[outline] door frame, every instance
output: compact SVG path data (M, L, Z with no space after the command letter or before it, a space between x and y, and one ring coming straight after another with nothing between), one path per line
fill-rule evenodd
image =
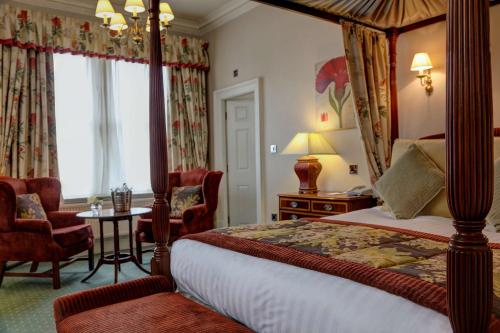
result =
M255 143L256 183L256 206L258 223L263 223L264 219L264 211L265 199L262 191L264 184L262 174L261 141L261 114L262 110L261 91L262 83L260 77L252 80L246 81L229 87L214 91L213 96L214 124L213 128L214 138L214 161L213 166L218 170L224 170L226 177L222 178L220 190L219 203L220 208L217 212L217 226L222 227L227 227L229 214L228 210L228 192L227 169L227 147L226 120L225 116L226 108L226 101L244 95L253 93L254 99L255 119Z

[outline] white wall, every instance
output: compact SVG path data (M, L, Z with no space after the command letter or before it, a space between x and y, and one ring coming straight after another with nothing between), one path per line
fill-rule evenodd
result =
M204 38L210 43L211 70L209 74L209 85L210 105L212 105L212 92L242 82L259 77L263 80L262 143L263 174L265 183L263 191L266 198L265 216L270 219L271 213L278 211L277 193L296 192L298 188L298 180L293 171L296 157L269 154L269 145L276 144L281 151L298 131L313 131L318 129L315 114L315 64L344 53L340 26L303 15L263 5L255 9L207 34ZM355 185L370 183L358 129L324 133L340 155L322 157L323 170L320 176L318 186L323 190L344 190ZM349 164L359 164L359 175L349 175ZM233 69L239 69L239 78L233 78ZM210 141L213 148L213 134Z
M399 109L399 123L400 137L409 138L417 138L431 134L441 133L445 131L446 75L446 25L444 21L436 24L403 34L399 37L398 44L397 70ZM490 30L493 88L494 121L495 127L500 127L500 5L490 8L491 29ZM413 55L418 52L427 52L433 64L432 75L434 91L430 97L426 95L424 88L420 86L419 80L415 77L416 73L409 71Z

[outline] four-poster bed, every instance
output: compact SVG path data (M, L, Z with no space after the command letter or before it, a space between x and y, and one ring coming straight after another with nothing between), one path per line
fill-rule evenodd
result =
M397 101L395 75L396 43L398 34L448 18L447 116L446 136L447 150L447 191L449 205L455 221L456 234L451 238L448 254L448 311L454 332L486 332L491 315L492 289L492 254L482 230L485 226L485 219L491 206L493 189L493 141L490 56L489 49L489 6L498 4L498 1L456 1L450 0L448 4L448 15L441 14L427 19L422 23L412 22L398 29L392 28L387 30L390 43L391 87L392 113L392 139L397 138ZM314 15L335 22L347 18L317 9L329 1L302 1L258 0L261 2ZM349 17L346 19L374 27ZM313 4L308 7L301 2Z
M368 232L382 233L386 237L397 237L399 242L432 242L433 255L423 258L435 260L434 256L447 257L447 289L419 280L411 279L372 268L366 269L354 263L345 266L337 261L324 262L323 266L314 263L314 254L293 257L297 252L289 247L283 248L262 242L257 246L252 237L262 238L262 233L275 232L278 227L256 226L256 230L230 229L193 236L175 243L173 249L172 272L181 288L205 300L209 297L213 307L248 324L256 323L253 329L287 331L283 325L293 321L295 330L325 331L325 327L346 332L370 327L357 325L362 321L353 308L361 308L364 316L373 321L372 331L393 330L423 332L430 330L449 331L448 314L453 332L477 332L498 331L499 317L492 318L492 251L484 234L485 218L491 206L493 189L493 137L488 8L497 1L450 0L448 8L448 44L446 145L447 197L454 222L425 216L410 220L389 220L380 209L342 216L340 221L333 219L328 223L290 222L286 227L311 232L318 228L341 230L361 228L356 235L360 237ZM153 207L155 250L151 264L153 274L170 276L170 254L166 246L169 232L168 208L164 197L167 186L165 123L158 26L158 0L151 0L151 82L150 86L151 172L155 203ZM380 29L378 23L345 14L341 16L321 9L321 4L337 1L300 1L258 0L266 3L311 14L336 22L341 18ZM410 26L416 27L417 22L406 22L407 27L399 25L387 31L390 44L390 67L394 70L397 35ZM392 113L397 113L395 77L393 70L390 78L392 89ZM496 251L500 246L500 236L490 229L486 234L492 238ZM444 6L430 9L432 15L425 20L435 22ZM397 137L397 118L393 118L392 140ZM281 241L275 234L266 235L268 243ZM250 276L258 284L249 289L245 276ZM268 305L272 313L262 313L254 309ZM238 282L228 271L239 271ZM234 313L230 308L238 305L243 308ZM281 294L269 288L271 281ZM232 239L229 235L241 233L240 238ZM399 285L389 285L392 279L399 281ZM283 298L295 296L284 305ZM282 318L280 323L273 322L273 318ZM438 296L447 294L447 302ZM365 318L364 326L372 324ZM330 276L320 272L334 272ZM351 309L350 316L343 309ZM303 237L300 232L293 237ZM313 246L307 251L317 251ZM453 233L448 246L446 242Z

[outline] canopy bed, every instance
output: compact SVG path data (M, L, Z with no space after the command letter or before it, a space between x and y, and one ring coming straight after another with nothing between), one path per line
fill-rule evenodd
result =
M490 229L483 233L493 197L493 141L491 75L489 45L489 6L498 1L449 0L447 12L448 27L446 155L441 158L446 167L446 193L453 220L426 216L403 221L388 218L380 207L340 216L338 220L288 222L283 226L260 226L227 229L190 236L175 243L173 247L172 273L168 245L169 231L168 207L165 198L167 187L167 150L161 64L160 39L158 28L158 0L151 0L150 92L151 172L154 195L153 222L155 249L151 264L153 275L174 276L181 290L186 291L256 330L263 331L327 331L350 332L372 331L439 332L499 332L498 316L492 316L493 298L493 249L498 250L500 237ZM447 261L446 279L441 273L441 286L427 284L424 278L410 279L394 272L404 268L398 266L382 273L378 270L334 259L328 261L317 254L314 247L302 248L299 257L301 230L316 236L315 230L322 229L338 232L350 227L358 238L372 232L392 239L391 244L414 242L431 245L432 255L422 255L424 259ZM349 6L344 1L303 0L258 0L265 3L303 12L336 22L340 21L386 31L390 45L391 129L392 141L398 137L395 74L395 45L398 33L442 19L446 8L445 1L406 1L409 10L419 10L419 14L408 20L397 8L403 4L393 1L351 1ZM280 237L297 240L285 246L275 246L284 240ZM346 252L339 255L342 259L350 255ZM388 245L382 241L376 245L382 247ZM495 244L489 245L487 236ZM336 251L333 246L326 251Z

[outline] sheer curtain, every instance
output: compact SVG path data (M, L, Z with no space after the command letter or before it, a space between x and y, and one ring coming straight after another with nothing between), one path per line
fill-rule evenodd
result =
M92 192L95 194L101 194L108 193L111 187L116 187L124 180L122 156L122 143L123 139L120 114L118 114L120 107L116 104L115 93L114 80L112 79L114 75L114 67L112 62L97 58L86 58L92 84L92 95L93 107L92 107L94 123L92 136L94 145L94 172Z
M125 182L137 193L151 193L149 159L149 65L61 54L55 54L56 90L56 105L57 121L61 129L58 134L59 158L64 198L81 198L93 195L108 195L110 188L118 186ZM167 70L165 66L164 72L165 96L169 96Z

